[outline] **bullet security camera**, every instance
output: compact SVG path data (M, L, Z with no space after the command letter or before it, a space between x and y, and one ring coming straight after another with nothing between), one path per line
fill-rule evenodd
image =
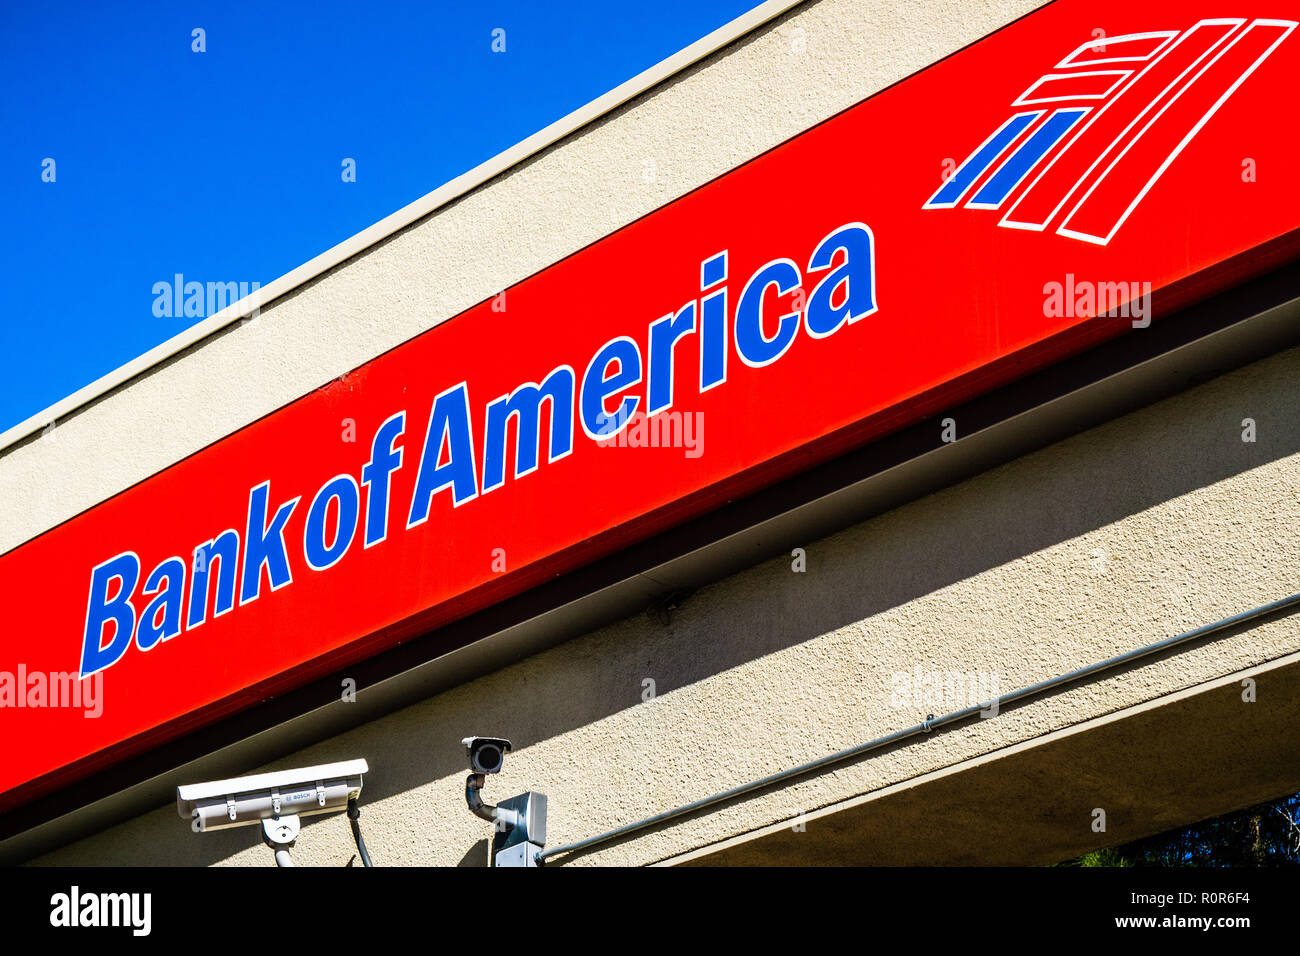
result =
M294 844L300 831L299 817L346 809L364 866L371 866L359 828L357 803L362 787L362 776L370 770L364 758L293 770L279 771L205 783L177 786L177 812L182 819L191 820L196 832L261 824L264 842L274 850L277 866L293 866L288 851Z
M359 797L362 786L362 776L369 768L364 758L295 770L278 771L213 782L179 786L177 790L177 811L184 820L198 819L198 831L203 831L258 824L265 818L293 814L304 816L345 809L349 799Z
M461 742L466 746L471 770L479 774L495 774L500 772L503 767L505 754L511 750L511 745L508 740L500 738L478 737L466 737Z
M546 842L547 798L544 794L530 791L502 801L500 805L487 804L481 797L486 775L499 773L503 767L505 754L511 750L510 741L500 738L468 737L461 740L467 751L471 772L466 780L465 793L468 809L477 816L493 824L494 832L491 847L490 865L537 867L537 857Z

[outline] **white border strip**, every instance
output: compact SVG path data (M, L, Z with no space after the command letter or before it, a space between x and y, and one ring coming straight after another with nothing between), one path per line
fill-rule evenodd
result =
M273 302L520 163L798 5L806 0L768 0L587 104L257 290L250 295L189 328L24 421L0 433L0 452L113 390L201 340Z

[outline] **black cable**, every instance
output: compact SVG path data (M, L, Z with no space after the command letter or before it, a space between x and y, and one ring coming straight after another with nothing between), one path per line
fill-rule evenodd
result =
M347 813L356 845L364 868L373 866L368 854L359 824L359 808L356 798L349 798L347 806Z

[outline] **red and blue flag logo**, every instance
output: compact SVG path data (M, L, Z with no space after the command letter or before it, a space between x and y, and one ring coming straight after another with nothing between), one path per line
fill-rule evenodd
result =
M1290 20L1226 18L1200 20L1188 29L1147 32L1095 39L1083 44L1033 83L1010 104L1017 110L963 161L924 205L924 209L1000 210L1000 227L1037 231L1052 229L1060 235L1105 246L1188 143L1298 25Z

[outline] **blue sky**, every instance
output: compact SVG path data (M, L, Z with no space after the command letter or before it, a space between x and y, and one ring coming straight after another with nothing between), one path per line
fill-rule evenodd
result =
M2 277L0 284L0 430L13 426L200 320L155 316L153 285L181 273L187 280L266 283L566 114L751 8L759 0L662 0L636 5L580 0L540 2L290 3L82 2L2 5L0 12L0 185ZM356 160L356 182L342 182L342 159ZM505 54L490 49L496 28L505 29ZM206 52L193 52L193 29L204 29ZM45 159L53 159L54 182L44 182Z

